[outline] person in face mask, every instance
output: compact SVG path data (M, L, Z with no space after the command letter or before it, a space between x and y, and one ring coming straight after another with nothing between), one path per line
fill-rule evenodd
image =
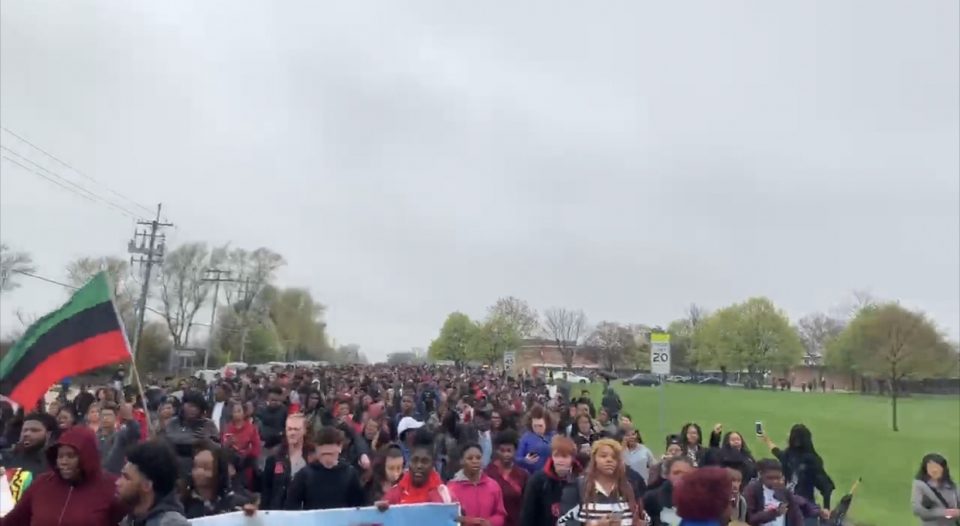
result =
M554 526L561 514L561 500L564 488L570 484L574 484L581 471L581 465L575 461L577 447L569 437L554 436L550 444L550 455L542 470L536 472L528 479L524 493L519 524L526 526Z

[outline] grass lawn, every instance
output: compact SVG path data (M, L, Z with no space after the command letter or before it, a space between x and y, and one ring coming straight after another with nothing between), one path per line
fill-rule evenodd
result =
M756 458L770 457L768 449L755 437L754 422L761 419L768 435L783 448L790 428L794 423L804 423L811 429L816 447L837 487L832 500L837 503L858 476L864 478L852 505L851 516L858 526L906 526L919 523L910 510L910 486L923 455L929 452L938 452L946 456L953 469L955 481L960 475L960 397L921 397L902 400L898 404L900 432L891 431L890 399L849 394L754 391L739 388L669 384L665 386L663 423L665 430L660 429L660 396L657 388L616 385L626 412L630 413L648 445L657 454L663 454L665 434L679 432L685 422L694 421L701 425L707 436L715 423L724 423L724 431L737 430L743 434ZM592 384L593 400L599 403L601 384Z

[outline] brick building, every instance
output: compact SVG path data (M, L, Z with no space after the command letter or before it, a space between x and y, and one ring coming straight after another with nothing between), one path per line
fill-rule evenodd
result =
M543 339L524 339L516 355L516 369L529 371L535 366L554 368L566 368L559 344L555 340ZM575 342L569 342L566 347L574 348L573 369L594 369L599 368L599 364L584 353L582 346L578 346Z

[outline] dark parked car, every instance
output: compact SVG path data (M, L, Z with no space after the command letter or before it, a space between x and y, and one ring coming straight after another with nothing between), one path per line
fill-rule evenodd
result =
M645 373L639 373L623 381L623 385L644 386L657 386L661 384L659 377L656 375Z

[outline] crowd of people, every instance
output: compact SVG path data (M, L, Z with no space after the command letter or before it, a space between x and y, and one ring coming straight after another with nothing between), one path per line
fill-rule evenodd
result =
M633 416L624 410L618 393L608 385L596 404L588 391L526 375L514 377L484 369L374 365L276 369L268 374L249 369L208 383L196 378L150 382L144 397L111 387L65 395L27 415L3 406L2 460L16 503L0 523L21 526L182 526L188 519L239 511L254 515L261 510L309 510L424 503L460 503L462 524L481 526L583 526L706 525L799 526L827 520L834 486L815 448L811 432L802 423L794 426L783 448L764 435L770 454L754 456L741 433L717 424L707 430L692 421L664 439L646 443ZM914 511L930 525L956 515L958 496L944 458L933 455L924 461L914 489Z

